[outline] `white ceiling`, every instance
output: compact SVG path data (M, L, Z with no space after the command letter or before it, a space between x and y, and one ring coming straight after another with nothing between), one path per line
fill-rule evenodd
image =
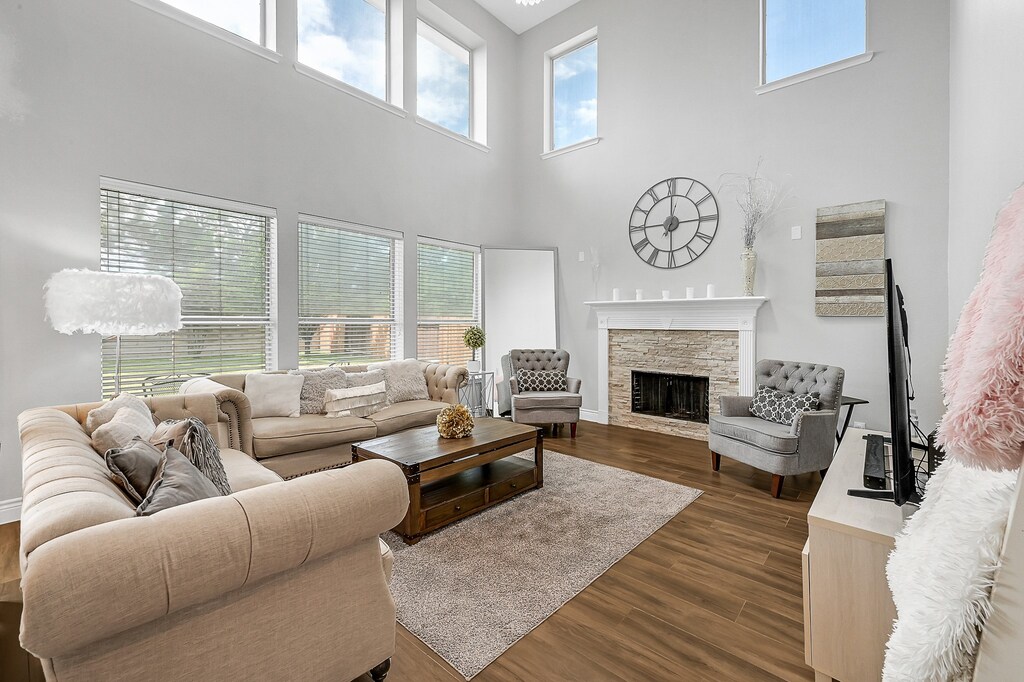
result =
M580 1L581 0L544 0L535 6L526 6L517 4L515 0L475 0L503 23L515 32L521 34Z

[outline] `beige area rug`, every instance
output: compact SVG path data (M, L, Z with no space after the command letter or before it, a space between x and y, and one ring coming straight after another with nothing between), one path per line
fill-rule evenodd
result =
M411 547L390 532L383 537L396 553L392 586L400 622L469 680L697 498L700 490L553 452L544 453L544 488L526 493L428 536Z

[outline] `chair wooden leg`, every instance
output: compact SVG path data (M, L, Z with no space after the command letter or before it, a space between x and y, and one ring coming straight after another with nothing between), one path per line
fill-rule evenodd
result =
M570 424L570 428L571 438L575 439L577 434L577 422L576 424L575 422Z
M382 682L387 678L391 665L391 660L390 658L375 667L370 672L370 676L374 682Z
M721 455L713 452L711 454L711 459L713 471L719 471L720 469Z
M784 476L778 475L773 475L771 485L771 493L773 498L779 498L781 494Z

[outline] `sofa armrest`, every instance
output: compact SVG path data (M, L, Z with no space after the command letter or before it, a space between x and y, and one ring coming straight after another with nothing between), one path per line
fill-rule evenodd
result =
M227 443L222 446L244 452L254 457L251 412L251 404L248 398L242 391L225 386L205 377L188 380L180 386L179 393L187 395L202 393L211 393L216 397L218 406L218 421L225 426Z
M508 383L511 396L512 395L519 395L520 391L517 378L514 376L509 378Z
M791 427L791 433L798 437L798 452L802 462L809 466L808 470L827 468L831 462L834 455L835 446L837 414L837 410L822 410L798 413Z
M459 403L458 390L468 382L468 370L465 366L430 363L424 367L424 373L427 384L429 396L431 400L453 404Z
M720 396L720 414L724 417L747 417L751 416L750 408L753 398L750 396Z
M579 394L581 390L581 379L577 378L567 377L567 389L569 392Z
M188 504L145 517L128 518L85 528L41 545L23 559L22 587L24 600L21 640L24 647L39 658L51 658L70 654L88 645L190 607L197 606L334 553L350 550L375 558L381 571L378 535L400 523L408 508L407 484L398 466L375 460Z

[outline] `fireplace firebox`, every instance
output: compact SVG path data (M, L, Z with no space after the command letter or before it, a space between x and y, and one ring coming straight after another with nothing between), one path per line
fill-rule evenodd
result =
M635 413L706 424L709 416L709 378L679 374L639 371L633 370L631 374L631 392L632 400L631 411Z

